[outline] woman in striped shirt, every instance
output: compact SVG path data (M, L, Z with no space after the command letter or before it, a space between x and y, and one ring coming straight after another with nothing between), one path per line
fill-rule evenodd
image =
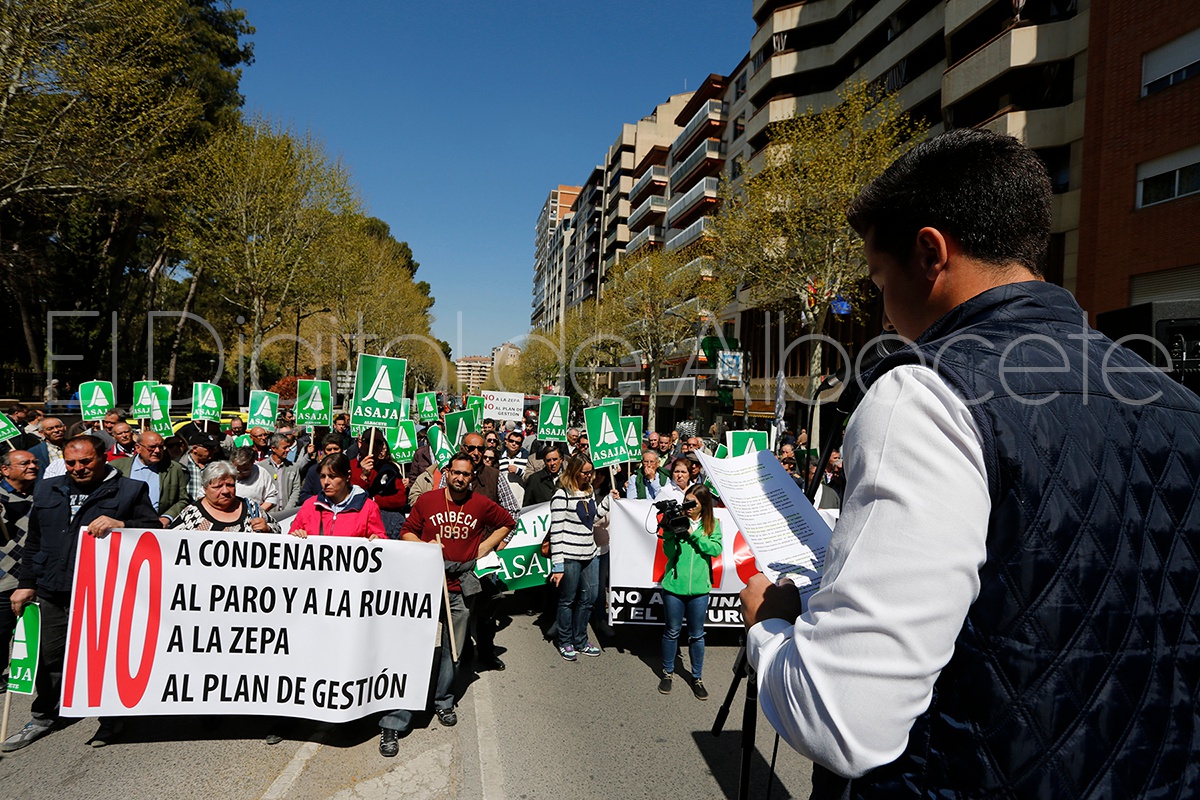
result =
M577 455L570 458L562 469L559 487L551 498L550 539L551 581L559 590L557 617L558 647L561 657L568 661L576 661L578 652L590 656L599 656L602 650L587 638L588 619L598 591L598 548L593 531L596 520L608 516L610 498L606 493L598 504L592 490L593 465L587 458Z

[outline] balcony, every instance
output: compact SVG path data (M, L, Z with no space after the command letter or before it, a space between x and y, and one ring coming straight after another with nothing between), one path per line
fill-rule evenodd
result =
M668 173L666 166L653 166L642 175L634 184L630 190L628 199L632 204L640 201L646 191L652 187L657 191L667 187Z
M652 216L658 217L667 211L668 202L665 197L653 195L648 198L631 213L628 219L628 224L631 230L640 230L639 223L643 221L648 221ZM657 221L661 222L661 217Z
M705 236L710 226L710 218L702 217L671 237L666 243L664 249L669 252L686 247Z
M645 390L644 381L636 380L631 381L624 381L618 382L617 387L618 393L624 396L632 396L645 394Z
M684 127L683 131L676 138L671 149L672 154L685 151L697 140L699 134L703 133L705 138L719 138L722 130L728 119L728 106L721 101L713 99L704 104Z
M665 232L664 228L657 226L650 226L645 229L632 238L626 246L625 251L626 255L631 255L642 247L653 244L660 245L665 242Z
M719 179L715 177L708 177L699 182L671 204L667 214L667 226L672 226L678 220L683 218L703 203L705 206L714 204L719 201L718 191L720 183Z
M672 170L670 178L672 186L680 186L701 166L709 163L718 165L722 162L725 152L725 144L718 139L708 139L703 142L687 156L685 160Z

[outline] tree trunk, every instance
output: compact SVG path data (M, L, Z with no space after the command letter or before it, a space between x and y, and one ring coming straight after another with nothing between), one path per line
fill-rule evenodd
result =
M649 407L647 413L647 432L656 431L657 417L658 375L659 369L658 365L652 363L649 367L647 378L647 394Z
M29 355L29 365L34 371L37 376L39 385L45 382L45 376L40 349L37 344L36 337L26 296L22 293L17 295L17 303L20 313L25 340Z
M251 340L251 348L249 366L250 389L260 389L259 372L259 358L262 346L263 336L263 303L261 299L256 298L252 301L251 320L252 325Z
M167 383L174 384L176 375L177 358L183 330L187 320L186 314L190 313L193 307L199 283L205 268L200 264L193 274L189 289L184 302L183 312L178 319L172 340L168 370Z
M809 449L815 448L819 453L822 448L822 441L820 437L820 400L813 394L820 385L822 360L820 347L815 341L810 348L810 353L808 373L808 393L813 404L811 409L812 423L812 429L808 431L809 435ZM818 335L823 331L829 310L825 309L816 314L810 333Z

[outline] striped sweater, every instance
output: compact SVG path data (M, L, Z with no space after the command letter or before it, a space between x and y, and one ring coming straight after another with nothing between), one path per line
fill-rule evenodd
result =
M550 500L550 559L552 563L552 572L562 572L564 560L587 561L599 555L599 548L595 540L593 529L596 520L608 516L610 496L606 493L598 503L591 492L569 493L563 488L558 488Z

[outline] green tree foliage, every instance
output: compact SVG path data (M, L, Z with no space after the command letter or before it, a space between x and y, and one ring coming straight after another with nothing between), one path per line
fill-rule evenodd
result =
M761 165L747 173L738 184L723 183L721 209L712 222L717 276L728 297L740 290L742 300L752 306L799 312L810 332L821 332L835 299L842 298L859 308L866 274L861 240L846 222L845 209L862 188L923 136L923 127L904 112L898 99L863 81L841 91L838 104L817 112L812 109L772 126L770 144L762 156ZM810 378L820 368L814 348Z

